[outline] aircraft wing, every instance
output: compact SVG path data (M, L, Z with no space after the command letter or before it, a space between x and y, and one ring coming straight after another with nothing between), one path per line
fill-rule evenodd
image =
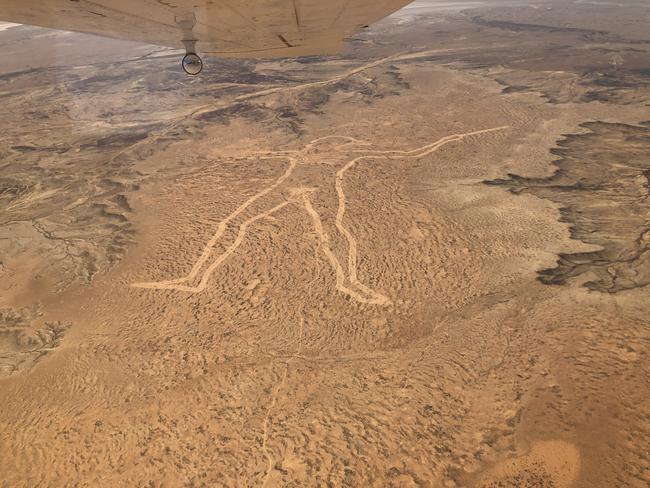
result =
M177 48L188 48L188 44L203 54L230 57L265 57L284 56L289 57L337 52L345 38L407 4L413 0L0 0L0 20L64 30L81 32Z

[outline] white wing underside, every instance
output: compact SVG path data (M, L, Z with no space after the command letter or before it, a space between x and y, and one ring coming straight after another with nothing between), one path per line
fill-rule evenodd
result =
M345 38L407 4L413 0L0 0L0 20L64 30L81 32L177 48L182 48L195 41L197 52L210 55L233 57L263 57L284 56L288 57L338 52Z

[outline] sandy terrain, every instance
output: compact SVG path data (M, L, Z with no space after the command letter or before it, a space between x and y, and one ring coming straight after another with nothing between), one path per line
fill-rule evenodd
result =
M650 9L641 2L550 2L524 6L509 2L420 2L356 36L340 56L264 61L208 60L200 78L184 77L175 51L29 27L0 27L0 98L3 104L0 175L0 486L219 486L644 487L650 484L649 288L650 280Z

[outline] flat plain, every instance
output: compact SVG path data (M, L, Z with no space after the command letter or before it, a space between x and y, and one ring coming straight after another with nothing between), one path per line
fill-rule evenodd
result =
M615 2L418 2L353 37L341 55L278 60L207 60L203 75L190 79L180 71L178 51L25 26L0 27L0 374L0 486L213 486L576 487L647 487L650 480L650 22L647 2Z

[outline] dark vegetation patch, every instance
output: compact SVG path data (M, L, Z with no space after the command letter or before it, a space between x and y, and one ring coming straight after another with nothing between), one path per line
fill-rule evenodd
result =
M504 93L512 93L528 91L540 94L551 103L586 103L597 101L623 105L649 104L650 73L647 50L638 48L645 43L625 38L622 34L602 30L495 20L479 16L467 18L473 24L488 28L481 35L492 40L494 47L487 41L485 49L431 56L431 61L441 63L451 63L464 69L475 70L498 67L507 70L505 74L500 74L498 81L505 86ZM505 48L499 47L504 31L515 32L520 41Z
M223 108L219 108L211 111L204 112L197 116L197 120L214 123L220 123L225 125L229 124L232 119L238 117L248 119L254 121L260 121L266 118L264 112L261 108L246 102L241 102Z
M395 65L389 65L385 71L386 76L388 77L392 84L395 88L391 93L399 96L399 89L405 90L410 89L410 85L401 75L399 67Z
M321 109L330 99L331 94L326 90L307 90L297 96L297 100L300 107L313 113L322 113Z
M328 60L329 59L325 56L316 55L313 55L309 56L302 56L295 59L295 61L301 64L311 64L323 62Z
M212 123L229 124L233 118L243 118L255 122L263 122L275 125L299 136L304 133L305 113L322 114L322 110L336 92L359 95L361 102L369 104L376 100L389 96L398 96L402 90L410 88L407 82L402 78L398 66L385 67L366 73L362 76L351 76L326 85L311 87L295 92L284 93L280 92L269 97L250 98L231 105L202 113L195 118L199 121ZM296 81L287 82L286 80L274 79L278 83L290 88ZM369 82L367 76L371 72L374 76Z
M294 107L287 105L275 109L276 116L277 120L291 132L297 135L300 135L304 132L302 128L304 124L304 120L295 109Z
M14 80L14 79L41 73L47 70L47 68L31 68L29 69L22 70L1 74L0 75L0 82L6 82Z
M42 358L60 345L63 337L70 324L57 321L40 322L41 313L37 305L18 309L8 308L0 309L0 378L28 371Z
M523 92L529 91L531 89L527 86L517 85L514 85L510 86L506 86L502 91L503 94L507 94ZM498 80L494 80L496 81L500 83L502 83Z
M103 149L111 148L112 149L131 145L148 137L150 131L118 131L99 138L90 142L81 143L80 148L84 150L92 148Z
M148 138L156 131L164 128L164 124L143 124L129 129L107 129L100 135L92 137L85 136L76 142L75 147L83 151L89 151L93 150L102 151L117 151L134 145ZM69 151L69 147L60 147L58 153ZM37 148L45 152L52 152L53 148Z
M34 146L22 145L17 145L15 146L11 146L11 149L22 153L26 153L38 150L38 148Z
M16 199L29 193L31 186L19 180L10 178L2 178L0 181L0 203L8 206L12 202L16 200Z
M293 82L299 81L290 77L289 72L282 69L278 70L261 72L257 70L257 62L249 60L226 59L210 58L207 68L201 75L201 80L207 86L216 83L229 83L259 85L260 84L275 84Z
M582 34L590 38L606 36L612 35L606 31L561 26L563 27L529 23L524 23L509 21L490 20L480 16L471 17L472 22L478 25L508 30L514 32L520 32L527 31L534 32L557 33L575 33Z
M589 280L585 284L589 289L611 293L648 286L650 281L650 121L638 126L600 122L582 124L588 133L567 135L553 152L558 157L554 174L545 178L530 178L512 174L506 179L486 181L486 184L503 186L516 194L528 193L560 205L561 221L570 224L571 238L600 247L597 251L560 254L555 268L539 271L539 279L545 284L565 285L572 277L583 276Z

